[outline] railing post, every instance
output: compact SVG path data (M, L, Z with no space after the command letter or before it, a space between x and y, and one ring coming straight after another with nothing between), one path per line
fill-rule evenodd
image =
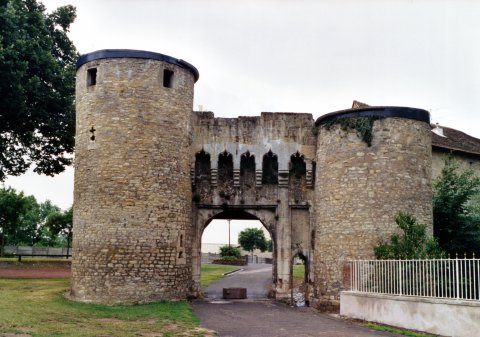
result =
M458 258L458 254L457 252L455 261L456 277L455 281L456 283L456 299L459 299L459 273Z
M399 295L402 295L403 291L402 289L403 285L402 279L401 266L401 260L399 260L397 261L398 265L398 269L399 289Z

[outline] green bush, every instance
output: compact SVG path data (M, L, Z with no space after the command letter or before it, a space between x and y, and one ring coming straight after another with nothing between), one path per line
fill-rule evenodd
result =
M470 255L474 253L478 256L480 253L480 177L476 176L472 170L461 170L459 163L450 156L445 159L445 164L440 175L434 180L433 187L433 203L434 235L438 238L440 246L451 255L468 253L466 254Z
M224 259L228 258L232 258L235 259L240 257L241 255L240 249L238 247L234 246L225 245L220 247L220 256Z
M441 249L436 239L427 237L426 224L419 224L414 216L408 213L399 212L395 219L396 223L401 230L403 234L393 234L390 239L390 242L381 242L374 248L374 252L377 259L417 259L440 258L444 257L445 253Z

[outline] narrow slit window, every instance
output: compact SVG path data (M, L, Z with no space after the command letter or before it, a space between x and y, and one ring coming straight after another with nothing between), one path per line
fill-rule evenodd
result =
M96 85L97 73L97 68L92 68L87 70L87 86L91 86Z
M172 88L173 86L173 78L174 72L170 70L166 69L164 69L163 76L163 86L168 88Z

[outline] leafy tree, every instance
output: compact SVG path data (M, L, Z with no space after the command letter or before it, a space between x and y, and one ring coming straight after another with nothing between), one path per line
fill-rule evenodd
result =
M239 248L234 246L225 245L220 247L220 255L222 258L229 257L241 258L241 253Z
M26 206L25 197L24 199L23 193L18 194L14 189L10 188L4 189L3 187L0 191L0 230L1 234L0 247L0 255L3 256L4 251L4 247L11 239L11 237L14 237L17 229L17 225L20 221L21 215Z
M60 211L60 209L49 201L39 204L34 196L25 196L22 192L18 192L14 189L10 188L2 188L0 191L0 237L1 252L3 255L3 248L5 244L14 245L34 245L41 241L43 230L49 216Z
M269 252L273 252L273 243L271 239L267 240L267 249L265 249Z
M426 225L417 223L415 217L408 213L399 212L395 219L398 226L401 230L403 234L393 234L390 239L390 242L381 242L374 248L374 252L377 259L415 259L440 258L444 256L444 255L437 241L433 238L427 238Z
M0 95L1 99L0 110L0 181L4 181L7 175L19 175L25 172L31 164L35 164L34 172L52 175L63 171L65 166L71 164L72 159L67 155L73 153L74 141L74 115L75 65L78 55L74 45L66 35L76 16L76 9L72 6L63 6L49 14L45 13L45 7L34 0L0 0Z
M450 254L454 254L473 253L480 254L480 207L479 203L480 183L480 178L475 176L473 171L469 170L459 173L459 164L451 156L446 158L444 167L440 175L434 182L433 208L434 226L434 234L438 239L441 247Z
M241 246L245 250L251 252L252 256L255 249L260 249L263 253L267 248L267 242L264 234L262 230L255 228L247 228L240 232L239 235L238 241Z
M45 228L44 232L48 233L47 238L51 240L47 244L51 246L55 245L59 238L66 238L67 248L69 248L72 237L73 211L73 207L71 207L65 211L59 211L50 213L47 218L44 227ZM68 249L67 252L68 255Z

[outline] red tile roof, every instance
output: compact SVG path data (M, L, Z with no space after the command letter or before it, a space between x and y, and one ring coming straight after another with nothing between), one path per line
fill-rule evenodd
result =
M432 130L438 127L443 129L443 135L446 137L443 137L432 131L432 147L435 147L449 150L458 151L471 154L480 155L480 139L470 136L458 130L442 126L431 124Z

